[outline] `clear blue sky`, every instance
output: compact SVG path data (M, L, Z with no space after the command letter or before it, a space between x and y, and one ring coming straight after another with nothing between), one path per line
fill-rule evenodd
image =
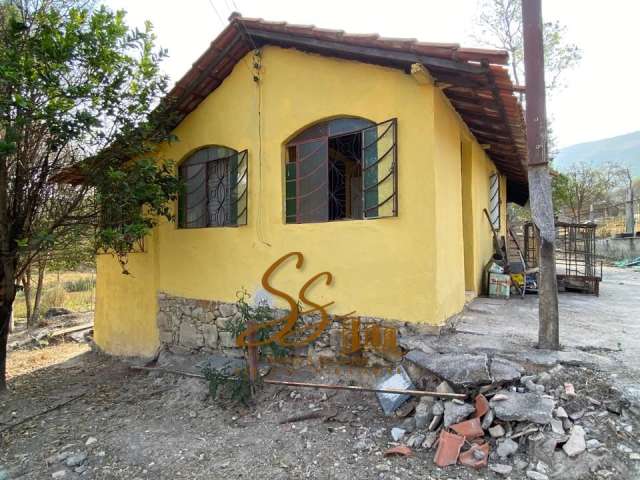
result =
M126 9L130 25L141 26L146 18L154 24L160 45L168 49L170 56L163 66L174 82L178 80L221 30L231 11L236 10L247 16L341 29L351 32L369 33L374 32L387 36L416 38L425 41L458 43L468 46L478 46L470 37L477 8L477 0L396 0L392 2L372 0L325 0L319 1L261 0L104 0L113 8ZM605 2L590 0L543 0L544 20L559 20L568 27L569 39L579 45L584 53L580 66L566 76L567 88L553 97L547 107L554 120L554 130L560 147L640 130L640 94L636 91L640 80L640 64L637 50L640 45L640 0L609 0Z

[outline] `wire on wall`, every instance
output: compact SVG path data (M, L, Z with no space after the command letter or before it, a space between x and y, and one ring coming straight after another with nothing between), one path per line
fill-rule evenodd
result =
M264 237L264 228L262 204L263 192L262 169L262 118L261 114L262 108L262 85L261 80L262 52L255 43L242 23L238 21L237 25L241 33L250 43L253 48L253 53L251 65L249 65L246 56L243 62L249 71L252 79L256 84L257 92L257 122L258 144L258 190L257 221L256 228L258 240L265 245L271 247L271 244L266 241ZM216 7L213 0L208 0L216 15L224 28L226 25L219 10ZM238 9L235 0L230 0L237 12ZM228 9L231 10L229 0L224 0ZM234 16L234 12L230 12L230 19Z

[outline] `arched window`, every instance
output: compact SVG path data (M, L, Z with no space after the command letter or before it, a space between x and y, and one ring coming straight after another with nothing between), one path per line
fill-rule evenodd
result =
M396 160L396 119L378 124L359 118L338 118L310 126L286 144L286 173L285 206L287 223L305 223L386 217L397 215Z
M238 152L230 148L219 146L212 146L198 150L187 158L179 167L179 174L186 187L179 199L179 208L178 223L181 228L190 228L247 225L247 196L248 174L247 151Z

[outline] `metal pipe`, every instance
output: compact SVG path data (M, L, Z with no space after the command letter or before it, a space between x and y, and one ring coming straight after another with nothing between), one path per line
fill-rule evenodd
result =
M428 391L412 390L394 389L386 388L388 389L354 386L327 384L316 384L312 383L272 380L263 380L263 383L275 385L279 385L291 387L306 388L353 391L386 393L397 394L406 394L414 396L425 396L452 399L463 399L468 398L466 394L445 393Z
M424 396L451 399L467 399L467 394L446 393L427 391L413 390L373 388L369 387L339 385L331 384L319 384L303 382L298 382L278 380L270 380L266 379L261 382L266 384L277 385L300 388L307 388L351 391L362 392L374 392L396 394L405 394L413 396ZM151 371L158 371L195 378L200 378L205 379L204 375L177 370L154 367L134 366L129 367L134 370Z

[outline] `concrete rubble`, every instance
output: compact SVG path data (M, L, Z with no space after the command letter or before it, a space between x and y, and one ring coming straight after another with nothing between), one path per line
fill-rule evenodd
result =
M489 370L487 355L458 354L428 354L420 350L412 350L405 357L405 359L416 364L430 372L442 378L453 385L459 387L469 387L481 384L490 384L492 381Z
M520 393L504 390L498 393L505 396L507 398L497 400L495 398L490 401L490 405L494 410L496 417L502 420L509 421L528 421L540 424L548 424L552 419L552 413L554 406L554 400L536 393Z
M410 426L407 418L392 431L394 437L413 449L436 449L434 463L442 468L457 463L476 469L487 468L497 475L507 477L517 472L533 480L558 478L557 473L571 470L567 462L576 462L590 451L598 451L603 445L598 439L589 437L584 427L577 423L593 418L596 409L621 411L615 402L602 402L592 397L585 397L563 378L564 368L557 365L547 371L528 374L522 366L514 361L483 354L467 354L427 352L415 349L404 357L413 365L410 371L422 376L433 375L437 377L435 391L439 393L467 393L465 401L423 397L417 402ZM640 453L622 445L624 455L640 457ZM622 425L619 431L633 432L633 425ZM410 436L397 436L400 431ZM589 457L587 462L593 462L593 457Z
M574 427L572 428L570 436L567 442L562 447L566 454L570 457L574 457L578 455L586 450L585 432L582 427L578 425L574 425Z

